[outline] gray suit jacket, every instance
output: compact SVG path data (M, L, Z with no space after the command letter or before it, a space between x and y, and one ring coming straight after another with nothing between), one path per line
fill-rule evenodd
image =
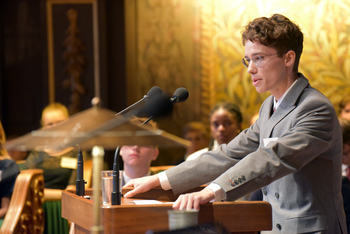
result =
M328 234L347 233L341 191L341 168L342 140L341 129L332 103L322 94L310 86L308 80L301 74L274 114L272 114L273 96L268 97L262 104L257 122L249 128L245 130L227 145L221 145L219 150L207 152L195 160L185 162L166 171L171 187L176 195L192 188L213 180L226 192L227 200L235 200L262 187L264 199L271 204L273 212L273 231L263 233L319 233ZM263 139L276 138L265 146Z

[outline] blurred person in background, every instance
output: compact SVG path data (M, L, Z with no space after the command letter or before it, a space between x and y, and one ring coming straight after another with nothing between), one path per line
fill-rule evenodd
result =
M233 139L241 132L242 128L242 124L243 118L240 109L236 104L228 102L223 102L215 105L212 109L209 116L210 124L211 136L212 138L210 142L209 146L192 154L187 157L186 161L195 159L199 156L205 152L213 150L217 150L219 146L223 144L227 144Z
M159 153L158 147L154 145L123 145L120 150L120 155L123 161L123 175L121 183L122 186L128 182L132 179L138 178L150 175L152 174L150 170L151 165L152 161L157 160ZM133 117L130 121L138 125L142 124L148 119L144 118ZM143 125L150 127L151 129L158 130L157 124L152 120Z
M34 150L29 153L25 164L26 168L31 168L43 169L44 173L45 190L44 191L45 198L56 199L60 199L61 197L62 190L67 189L76 189L77 170L77 158L79 149L75 147L69 147L59 151L54 151L50 150L40 151ZM45 129L52 127L69 118L68 109L63 105L59 103L52 103L45 107L42 112L41 122L41 126Z
M15 161L8 155L7 151L4 147L4 142L5 144L6 139L2 124L0 123L0 228L4 218L8 210L11 198L14 188L16 179L19 173L19 168Z
M190 141L191 145L190 146L186 148L186 152L183 160L180 162L178 164L184 161L189 155L208 146L210 141L210 134L208 128L204 123L198 121L194 121L188 123L183 126L182 131L182 135L184 139Z
M345 96L341 101L339 104L339 108L340 114L339 112L339 117L345 119L350 120L350 96Z
M346 221L348 233L350 232L350 120L341 118L339 118L339 121L342 129L343 141L343 145L342 166L342 192L344 205L344 209L346 217Z

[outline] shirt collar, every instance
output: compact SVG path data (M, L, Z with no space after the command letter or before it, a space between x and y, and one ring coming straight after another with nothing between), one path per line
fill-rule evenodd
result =
M277 101L275 97L274 98L274 110L278 110L277 109L283 100L284 98L295 84L297 80L297 78L293 83L284 93L278 101Z

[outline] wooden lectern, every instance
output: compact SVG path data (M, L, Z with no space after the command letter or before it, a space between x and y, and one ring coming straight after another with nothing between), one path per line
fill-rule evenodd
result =
M121 233L144 233L148 230L159 231L164 231L169 230L168 225L168 217L167 210L172 209L172 204L168 202L178 198L170 191L164 191L160 188L155 188L134 198L126 199L122 198L122 204L119 206L116 205L107 207L101 205L101 222L104 228L104 234ZM223 225L229 232L236 233L255 233L262 230L272 230L272 211L269 203L261 201L237 201L235 202L217 202L201 205L198 218L198 224L212 223L217 222ZM62 217L67 219L75 224L75 234L85 234L89 233L93 225L93 201L76 195L74 191L63 191L62 196ZM136 205L133 200L152 199L165 202L161 204ZM86 195L92 195L92 189L86 189ZM123 188L123 195L127 192L129 188Z

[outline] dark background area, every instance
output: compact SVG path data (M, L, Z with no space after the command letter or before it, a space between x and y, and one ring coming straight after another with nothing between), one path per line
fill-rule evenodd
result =
M49 104L48 73L47 25L46 14L46 0L0 0L0 118L7 136L19 136L40 128L40 119L42 109ZM127 106L126 99L125 45L124 24L124 1L106 0L98 0L99 16L99 39L100 55L101 103L102 107L118 112ZM91 108L91 89L82 98L81 110ZM55 100L63 100L62 104L69 106L66 92L56 92ZM86 68L88 74L82 75L83 82L91 82L93 75L90 68ZM113 161L113 152L106 152L106 161ZM67 24L65 19L55 21ZM89 62L86 66L93 66ZM58 45L63 42L54 42ZM84 19L82 14L79 19Z

